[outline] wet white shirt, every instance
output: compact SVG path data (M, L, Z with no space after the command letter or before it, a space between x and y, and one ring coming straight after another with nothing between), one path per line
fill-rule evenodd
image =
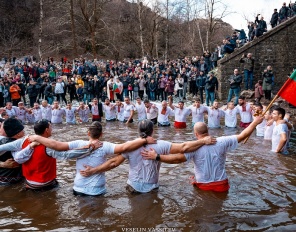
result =
M103 146L94 151L90 155L80 159L77 159L76 164L76 176L75 176L73 189L78 192L90 195L97 195L102 194L106 192L105 183L106 183L105 176L104 172L100 173L87 177L82 176L79 171L85 169L83 165L88 165L94 167L98 166L107 161L106 156L114 154L115 147L116 145L112 143L107 142L103 142ZM69 142L69 149L74 149L88 145L89 141L78 140Z
M123 103L124 105L124 110L123 115L125 120L128 120L131 114L131 111L136 109L135 108L132 104L129 104Z
M21 119L22 123L25 123L26 119L26 110L24 109L17 108L16 112L17 112L16 116L20 121Z
M42 112L41 108L35 109L35 107L32 111L34 116L35 122L40 121L42 118Z
M117 106L115 106L117 118L117 120L123 122L124 120L124 106L123 105L119 107Z
M142 104L138 104L136 101L135 106L135 108L137 112L139 122L140 121L145 120L147 117L146 112L146 108L143 102L140 103Z
M134 151L122 154L124 158L129 160L129 175L127 183L128 184L133 187L136 191L144 193L152 190L159 187L158 181L161 162L154 160L144 160L140 153L143 148L142 147ZM169 154L171 147L171 143L163 140L158 140L156 144L148 144L145 148L149 150L150 148L154 148L158 154Z
M89 115L90 111L88 107L86 107L83 109L80 108L78 111L78 114L80 118L81 121L84 122L88 122L89 118Z
M236 107L239 111L241 119L241 122L245 123L249 123L252 122L253 118L252 117L252 111L250 106L247 102L246 107L246 111L243 111L243 110L242 106L238 105Z
M174 110L175 121L178 122L185 122L186 124L187 118L190 115L191 111L189 108L183 108L182 110L179 108L175 107Z
M111 104L108 104L110 105L103 104L103 111L105 112L105 116L106 120L111 120L116 119L116 110L114 106L113 109Z
M264 137L264 133L266 125L266 123L267 123L265 119L261 122L261 123L256 126L256 136L263 137Z
M199 108L198 108L192 105L192 106L189 107L190 111L191 109L192 117L192 123L200 122L204 122L204 113L207 112L207 108L206 107L202 105L201 104Z
M193 160L195 169L195 176L196 182L203 183L208 183L217 181L221 181L227 179L227 176L225 168L226 154L227 152L235 149L238 147L238 143L237 136L235 135L233 136L226 136L217 138L217 143L213 145L205 145L201 147L197 150L193 152L189 153L185 153L185 158L186 156L187 161Z
M31 124L31 123L35 123L36 122L35 117L33 113L28 113L27 112L26 117L27 122Z
M158 110L155 105L150 106L152 107L146 108L145 106L145 110L147 117L147 119L153 119L157 118L158 114Z
M70 108L72 109L63 108L64 112L65 110L66 119L66 123L75 124L76 122L75 114L76 110L76 108L72 107Z
M287 148L288 138L288 128L286 124L282 124L276 125L276 122L274 122L274 125L272 137L272 151L275 152L276 152L277 149L280 141L281 135L281 134L285 133L287 137L287 141L284 146L281 152L280 153L284 154L288 154Z
M235 109L228 109L224 111L225 115L225 126L232 128L236 127L237 125L237 115L239 112L237 108L233 108Z
M56 124L62 123L63 121L63 116L65 116L65 112L64 109L59 108L57 109L52 109L52 114L51 123Z
M11 106L13 107L11 109L7 109L5 110L7 114L9 117L9 118L17 115L17 109L19 109L15 106Z
M165 114L160 113L162 112L162 105L160 104L156 104L158 103L155 104L158 110L158 116L157 121L162 124L165 123L169 123L169 116L174 116L174 111L169 107L166 108L166 110Z
M51 121L52 113L52 107L49 105L48 105L45 107L43 107L42 105L40 106L42 113L42 119L47 119L45 120Z
M221 118L224 117L224 111L219 109L212 109L209 107L207 107L208 117L208 127L211 128L219 128L221 127L220 122Z
M275 123L274 123L269 126L266 125L264 129L264 139L266 140L270 140L272 139L273 129L275 125Z

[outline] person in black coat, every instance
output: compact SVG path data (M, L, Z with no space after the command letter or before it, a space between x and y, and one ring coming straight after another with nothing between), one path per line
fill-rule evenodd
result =
M36 85L36 82L33 80L32 79L29 83L29 86L27 88L27 93L29 97L30 105L32 107L33 107L35 102L36 102L37 98L38 92Z
M275 26L277 26L278 22L278 19L279 15L276 8L275 10L274 8L274 13L273 13L271 18L270 23L273 29Z
M70 102L72 102L75 98L78 102L77 90L76 87L76 83L70 78L67 85L67 89L70 96Z

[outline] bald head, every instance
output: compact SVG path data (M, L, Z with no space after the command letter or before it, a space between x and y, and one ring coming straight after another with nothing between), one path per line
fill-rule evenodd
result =
M203 122L197 122L196 124L195 122L194 129L194 133L198 135L208 134L208 129L207 125Z

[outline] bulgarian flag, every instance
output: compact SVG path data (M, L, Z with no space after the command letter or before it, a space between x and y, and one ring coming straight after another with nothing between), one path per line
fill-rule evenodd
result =
M120 91L119 86L115 83L114 82L113 89L115 93L120 93Z
M296 106L296 70L294 70L294 71L288 79L284 84L280 90L278 91L277 96L279 96L281 97L291 104L295 106Z

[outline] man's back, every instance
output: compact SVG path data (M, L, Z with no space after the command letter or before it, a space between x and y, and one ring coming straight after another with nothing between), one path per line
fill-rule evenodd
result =
M233 150L237 148L238 144L237 136L226 136L217 138L217 143L213 145L205 145L200 148L194 152L188 153L184 153L187 160L193 159L194 164L195 168L195 174L196 182L201 183L208 183L227 179L226 171L225 168L226 152Z

